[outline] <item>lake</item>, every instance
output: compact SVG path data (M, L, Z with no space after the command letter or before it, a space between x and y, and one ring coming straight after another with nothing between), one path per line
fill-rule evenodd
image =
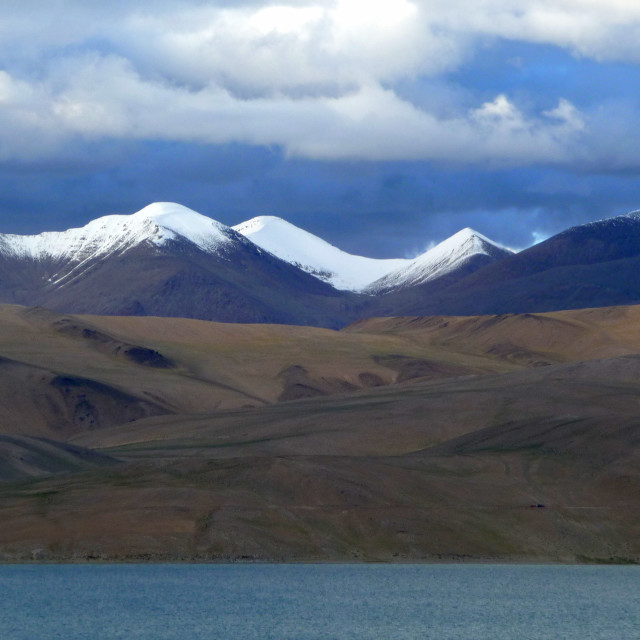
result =
M640 637L640 566L438 565L237 565L0 565L0 639L5 640L81 640L123 639L354 640L358 639L493 640L552 640L628 639Z

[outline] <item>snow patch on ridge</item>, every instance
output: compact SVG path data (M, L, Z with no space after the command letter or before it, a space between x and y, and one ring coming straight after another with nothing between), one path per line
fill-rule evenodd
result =
M627 220L631 220L635 222L640 222L640 210L634 210L627 213L597 220L581 225L577 225L565 230L561 233L567 232L579 227L600 227L604 225L611 227L623 224Z
M364 289L368 284L395 270L407 265L412 260L400 259L375 259L350 254L343 251L314 235L278 217L272 216L259 216L235 226L232 228L263 249L330 284L338 289L357 291Z

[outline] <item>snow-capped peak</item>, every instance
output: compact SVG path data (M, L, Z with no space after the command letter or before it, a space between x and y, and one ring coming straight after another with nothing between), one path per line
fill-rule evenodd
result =
M204 250L211 250L221 243L228 242L229 238L226 232L230 228L221 223L180 204L167 202L157 202L149 205L131 216L133 220L140 220L144 226L148 226L150 222L157 227L153 231L152 242L159 245L178 236L188 240Z
M32 236L0 235L0 252L38 259L44 257L77 261L123 251L144 242L160 246L171 240L181 237L208 251L214 251L221 244L230 241L225 231L229 228L184 206L173 203L154 203L131 215L108 215L92 221L83 227L60 232L46 232Z
M414 263L420 262L431 263L439 258L447 259L445 258L455 256L462 257L466 255L483 254L489 254L492 250L496 249L512 253L509 249L491 240L487 237L471 228L466 227L414 259Z
M259 216L235 226L231 227L263 249L340 289L359 291L371 282L409 263L411 260L397 259L375 259L350 254L343 251L314 235L278 217L272 216Z
M491 258L499 258L514 254L511 250L496 243L480 233L470 228L465 228L425 252L414 259L406 266L387 275L373 283L366 289L370 292L381 293L392 289L418 285L443 276L466 263L475 256L487 256Z

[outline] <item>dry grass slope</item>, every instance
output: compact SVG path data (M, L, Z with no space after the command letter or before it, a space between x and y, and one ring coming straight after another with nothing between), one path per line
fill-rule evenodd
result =
M639 561L640 525L634 515L640 505L640 307L626 307L516 316L371 319L338 332L300 327L226 325L181 319L59 316L42 310L0 308L0 377L5 389L0 407L4 484L0 485L0 557L7 559L78 559L445 560ZM72 407L83 399L94 408L100 424L71 420ZM57 428L45 408L59 402ZM126 356L132 348L146 355L142 360ZM71 396L51 381L64 380ZM47 441L26 437L47 434Z

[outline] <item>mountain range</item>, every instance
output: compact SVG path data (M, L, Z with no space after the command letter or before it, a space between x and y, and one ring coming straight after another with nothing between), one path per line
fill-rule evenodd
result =
M298 324L338 328L364 317L410 315L465 315L545 311L640 303L640 214L636 212L572 228L517 254L471 229L464 229L414 259L377 259L352 255L279 218L263 215L231 228L176 203L154 203L131 215L111 215L94 220L82 228L30 236L0 234L0 302L44 307L67 313L174 316L230 322Z
M234 322L256 322L321 325L332 324L342 308L344 296L333 287L263 250L234 230L182 206L168 203L155 203L130 216L107 216L93 221L83 228L31 236L0 235L0 301L37 306L69 312L127 315L180 316Z

